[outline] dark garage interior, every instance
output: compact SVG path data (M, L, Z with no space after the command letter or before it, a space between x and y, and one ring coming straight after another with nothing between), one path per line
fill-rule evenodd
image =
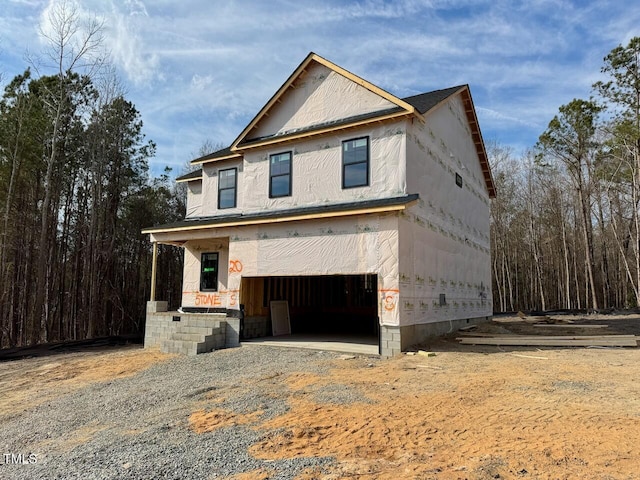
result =
M355 275L298 276L257 277L243 278L241 288L241 302L244 306L245 316L248 320L263 318L266 322L265 334L271 335L269 306L271 301L284 300L288 302L292 334L333 334L360 335L367 338L378 337L379 333L377 294L377 274L359 274Z

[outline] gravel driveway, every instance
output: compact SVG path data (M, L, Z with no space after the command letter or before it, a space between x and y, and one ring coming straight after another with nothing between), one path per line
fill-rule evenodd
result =
M137 347L99 349L0 363L0 480L49 478L180 479L184 478L241 480L351 478L366 480L429 479L505 479L640 480L640 348L542 348L462 345L451 339L436 339L426 348L432 355L404 355L385 360L376 358L251 344L194 357L174 357ZM600 333L640 333L640 315L610 316L603 318L567 316L574 324L606 322ZM536 333L529 320L513 316L482 327L493 333Z
M325 373L330 362L341 355L325 352L246 345L241 348L220 351L193 357L180 357L156 364L132 377L91 384L42 404L14 418L5 419L0 428L0 444L4 453L24 454L25 464L12 465L0 456L0 477L4 479L194 479L221 478L262 468L277 472L273 479L293 479L306 469L332 464L333 458L301 458L266 461L253 458L247 451L250 446L273 432L256 431L249 425L222 427L211 432L198 434L189 428L189 415L195 411L219 408L241 414L263 411L262 420L288 411L285 388L280 377L291 372ZM354 401L367 401L355 390L328 389L315 392L315 401L345 404ZM30 464L28 454L36 454L37 461Z

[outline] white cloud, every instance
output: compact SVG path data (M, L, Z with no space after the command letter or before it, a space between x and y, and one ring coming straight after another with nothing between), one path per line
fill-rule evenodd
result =
M588 98L592 83L599 78L603 57L614 47L638 34L640 6L629 2L554 0L535 0L517 3L507 0L365 0L346 2L339 0L288 0L228 2L200 0L177 2L170 0L81 0L82 13L94 13L105 21L106 45L117 68L122 73L128 96L142 113L148 135L159 144L156 165L177 164L189 158L205 138L230 143L310 50L400 96L466 83L470 84L485 138L495 138L509 145L532 145L560 106L575 97ZM23 51L35 31L25 16L42 14L55 0L11 0L0 16L0 42L14 64L19 64L13 51Z
M11 3L30 7L36 7L41 5L42 4L42 0L7 0Z
M140 15L148 17L148 13L146 8L144 4L141 0L125 0L125 6L128 7L130 15Z
M194 90L202 92L203 91L212 84L214 79L211 75L202 76L197 74L194 74L191 80L191 86Z
M514 124L534 128L541 128L540 124L526 120L527 117L518 117L495 110L477 106L476 109L478 116L484 119L492 120L499 124L512 126Z
M55 26L51 23L56 21L56 16L60 11L61 6L77 18L77 23L80 28L76 40L80 39L86 30L85 25L93 21L102 23L103 47L110 55L111 60L124 75L125 79L137 86L148 86L154 82L163 80L164 74L160 69L160 61L158 55L149 50L149 42L153 40L153 26L144 3L139 0L111 0L107 1L89 0L49 0L40 16L39 28L48 38L43 38L44 44L49 44L51 38L56 36ZM77 45L72 45L77 52Z
M121 11L114 5L110 18L110 27L108 31L108 45L110 49L112 58L115 63L135 85L141 86L150 84L157 80L162 80L165 76L160 70L159 55L148 52L147 37L144 33L150 20L145 11L144 15L139 14L137 10L128 15Z

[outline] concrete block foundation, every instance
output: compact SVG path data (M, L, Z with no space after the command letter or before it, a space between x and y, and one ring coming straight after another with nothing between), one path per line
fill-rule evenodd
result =
M224 313L203 314L195 313L167 312L167 302L148 302L145 329L144 348L160 348L163 352L190 355L208 352L219 349L239 346L240 324L240 318L227 317Z
M492 317L488 316L431 323L402 326L390 326L382 325L380 331L381 356L387 358L392 357L410 349L411 347L419 345L433 338L443 336L455 332L462 327L490 321Z
M254 338L266 337L268 334L268 316L249 316L244 318L243 323L243 338L247 339Z

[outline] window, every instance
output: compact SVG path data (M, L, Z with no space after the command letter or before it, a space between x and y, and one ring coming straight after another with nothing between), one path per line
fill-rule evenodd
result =
M343 188L349 188L369 185L369 138L365 137L342 142L342 184Z
M285 153L275 154L270 156L270 172L269 195L270 198L291 196L291 182L292 178L291 173L291 162L292 152L283 152Z
M232 169L219 170L218 175L218 209L224 209L236 207L237 171L237 168L230 168Z
M455 182L458 187L462 188L463 184L463 180L460 174L456 173L455 176Z
M213 253L202 253L201 258L200 291L217 291L218 275L218 252Z

